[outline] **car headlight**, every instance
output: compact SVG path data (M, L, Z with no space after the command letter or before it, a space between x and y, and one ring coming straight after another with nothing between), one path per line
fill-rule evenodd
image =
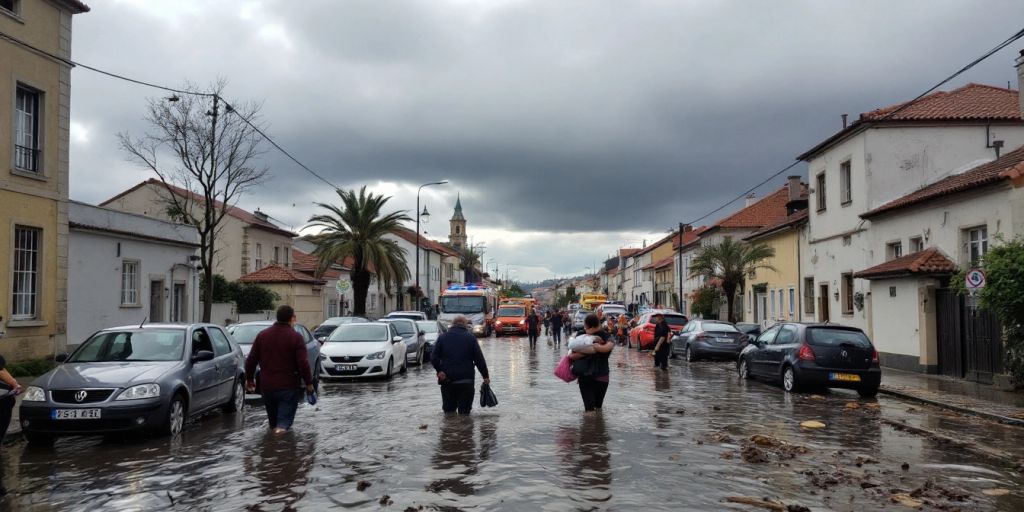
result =
M45 401L45 393L43 389L39 387L35 386L28 386L23 394L22 401L37 402L41 402Z
M160 385L153 383L134 386L122 391L118 397L114 400L130 400L155 398L160 396Z
M525 324L525 318L524 320L520 320L519 324L521 325Z
M366 356L366 359L370 360L374 360L383 359L385 354L385 352L384 351L380 351Z

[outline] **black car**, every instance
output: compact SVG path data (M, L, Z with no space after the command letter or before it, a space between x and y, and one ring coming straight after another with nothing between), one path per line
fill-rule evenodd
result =
M333 331L340 325L350 323L369 323L371 320L365 317L331 317L315 328L312 333L313 337L322 345L330 336Z
M737 364L737 370L741 379L756 377L781 382L784 389L790 393L805 388L839 388L854 389L863 397L871 397L877 394L881 380L878 352L863 331L857 328L831 324L782 323L771 327L748 344L740 354Z
M723 321L696 319L689 322L672 340L672 355L682 354L685 360L689 362L702 358L708 358L712 357L732 359L737 357L743 348L743 334L733 324Z

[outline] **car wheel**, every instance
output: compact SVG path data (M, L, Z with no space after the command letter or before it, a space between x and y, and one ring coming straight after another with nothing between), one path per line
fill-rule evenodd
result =
M163 427L163 433L172 436L180 434L183 429L186 417L186 409L185 402L180 394L175 394L168 408L168 414Z
M739 364L738 369L738 373L741 380L748 380L751 378L750 376L748 364L746 360L741 358Z
M857 389L859 396L863 398L872 398L876 396L879 390L879 387L867 387L865 388L861 388Z
M694 362L696 359L696 357L691 349L689 345L686 345L684 351L684 359L688 362Z
M798 391L799 387L796 375L792 366L786 366L783 371L782 381L783 389L788 392L794 392Z
M238 379L234 385L232 397L230 399L222 408L223 411L229 413L241 411L244 406L245 398L245 391L242 379Z
M393 358L389 359L385 376L386 379L390 379L392 377L393 371Z
M47 446L53 445L54 437L50 434L35 432L27 432L23 432L25 438L30 445Z
M404 374L407 372L408 368L408 360L406 359L403 363L399 371L400 374Z

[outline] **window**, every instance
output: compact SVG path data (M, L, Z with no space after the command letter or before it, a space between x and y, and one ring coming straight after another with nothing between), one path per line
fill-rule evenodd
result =
M814 289L814 277L805 277L804 282L803 298L804 306L804 314L815 314Z
M987 229L986 225L966 230L966 245L969 262L972 267L980 265L981 260L988 248Z
M285 247L284 250L284 265L286 268L290 268L290 254L291 250L289 247Z
M780 289L779 288L778 292L779 308L779 316L780 318L784 316L785 309L784 304L784 290Z
M795 288L789 288L789 315L790 319L795 319Z
M375 294L371 294L370 297L370 310L375 312L376 308L376 303L377 295Z
M19 85L16 89L15 114L15 168L36 173L40 170L40 139L39 134L40 114L39 110L40 102L40 93Z
M762 333L757 339L759 343L763 346L771 343L775 337L779 330L779 326L775 326Z
M817 211L821 212L826 210L826 177L824 171L821 171L816 177L816 184L815 191L816 197Z
M902 242L900 241L893 242L887 243L886 248L886 257L887 261L890 261L899 258L903 255L902 246Z
M274 264L278 264L281 262L280 255L280 247L278 246L274 246L273 251L273 252L274 257L272 263Z
M911 253L915 253L924 250L923 238L919 236L909 238L909 249Z
M774 290L770 290L772 291L769 291L770 301L771 307L770 305L771 316L772 318L776 318L776 312L775 295Z
M328 317L334 317L339 316L338 309L339 304L337 299L330 299L328 305Z
M840 197L842 205L849 205L852 201L851 184L851 163L848 159L840 164Z
M208 329L211 338L215 356L221 356L230 353L232 350L227 338L223 332L218 328L212 327Z
M852 273L842 274L842 305L844 314L853 314L853 277Z
M12 13L18 14L20 10L20 0L0 0L0 8L1 8Z
M32 320L38 318L38 298L40 278L40 248L41 230L34 228L15 226L15 233L13 259L12 314L13 320Z
M782 327L774 343L776 345L782 345L793 344L797 342L797 328L791 325L787 325Z
M255 247L255 270L259 270L259 269L263 268L262 245L258 242Z
M121 306L134 306L139 304L139 262L126 260L122 262L121 291Z

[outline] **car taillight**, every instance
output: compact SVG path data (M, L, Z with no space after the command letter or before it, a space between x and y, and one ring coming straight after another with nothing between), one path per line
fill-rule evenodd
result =
M813 351L808 344L803 344L800 348L798 354L798 359L808 361L813 361L815 358Z
M880 360L878 351L874 349L872 357L872 363L877 364L878 364Z
M707 332L700 331L695 334L695 339L707 339L708 337L706 333Z

